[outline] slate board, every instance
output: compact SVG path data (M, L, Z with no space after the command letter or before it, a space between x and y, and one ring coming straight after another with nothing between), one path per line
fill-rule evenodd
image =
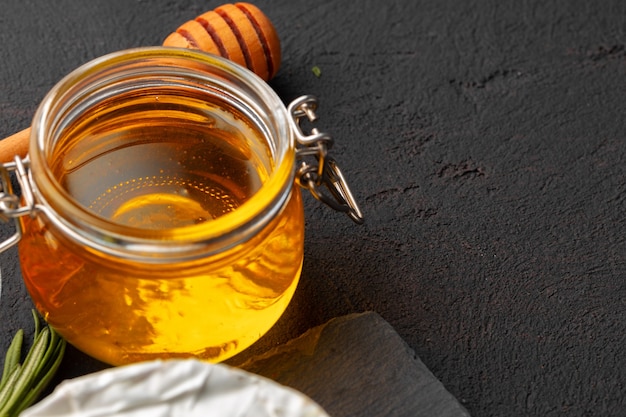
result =
M301 336L264 354L253 357L240 364L232 363L246 370L269 378L303 392L321 405L332 417L365 416L410 417L469 417L469 413L446 389L388 323L373 311L360 314L353 314L334 319L310 330Z

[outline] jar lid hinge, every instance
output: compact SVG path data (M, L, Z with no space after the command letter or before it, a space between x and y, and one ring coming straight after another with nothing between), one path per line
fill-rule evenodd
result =
M315 112L318 102L316 98L310 95L305 95L291 102L288 108L291 117L290 121L296 136L297 141L300 146L296 149L296 156L299 161L296 176L296 182L302 187L308 190L315 198L336 210L345 213L357 224L362 224L364 219L359 207L339 167L334 159L328 155L328 150L332 147L333 139L329 134L321 132L316 128L312 128L310 134L305 134L300 124L301 118L306 118L309 122L313 122L318 118Z
M28 170L30 163L28 157L22 159L17 155L12 162L0 164L0 221L7 222L13 219L15 223L15 233L0 243L0 253L8 249L18 243L21 238L23 233L19 217L27 215L35 215L36 208L34 197L30 184ZM11 172L15 172L17 180L21 189L21 199L13 190L13 186L11 182Z

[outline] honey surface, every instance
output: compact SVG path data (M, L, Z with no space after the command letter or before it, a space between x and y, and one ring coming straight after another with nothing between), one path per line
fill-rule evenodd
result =
M52 158L54 174L71 196L99 216L133 227L156 229L174 228L211 220L234 210L258 190L272 168L268 152L262 143L259 132L243 121L241 115L203 101L159 94L125 100L118 98L106 107L106 111L88 115L70 128L68 139L58 144L58 150ZM117 111L116 107L122 107L124 111Z

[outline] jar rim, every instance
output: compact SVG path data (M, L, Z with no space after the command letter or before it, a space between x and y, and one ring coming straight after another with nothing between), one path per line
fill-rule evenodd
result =
M159 262L200 257L219 252L243 242L254 235L277 214L287 201L294 183L295 138L289 122L287 110L278 96L268 84L251 71L224 58L197 50L166 47L142 47L114 52L87 62L67 75L53 87L40 104L33 120L29 151L32 185L38 208L64 234L84 245L119 257ZM113 81L122 67L127 71L144 71L148 68L155 74L176 70L218 86L227 94L232 94L249 106L251 113L272 130L272 154L274 167L256 192L238 208L206 224L190 225L178 228L154 230L123 225L96 215L72 197L52 173L50 160L56 139L61 135L64 118L72 104L72 95L91 87Z

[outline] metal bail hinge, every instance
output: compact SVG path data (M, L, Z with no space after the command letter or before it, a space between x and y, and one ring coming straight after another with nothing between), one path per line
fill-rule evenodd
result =
M0 243L0 253L16 244L21 238L23 233L21 225L18 218L25 215L34 215L36 208L33 194L29 181L27 168L30 164L28 158L22 159L16 156L13 162L0 164L0 221L7 222L11 219L14 219L16 231L13 235ZM11 181L11 172L15 172L19 184L22 192L21 200L13 191L13 187Z
M291 116L290 120L299 146L296 150L296 156L299 161L299 166L296 173L296 182L302 187L309 190L314 197L336 210L345 213L357 224L363 224L363 216L340 169L334 159L328 156L328 150L332 147L333 141L330 135L321 132L316 128L311 129L311 134L304 134L299 121L305 116L311 123L317 119L315 112L318 102L315 97L308 95L299 98L290 103L288 110ZM322 186L326 188L330 195L323 190Z

